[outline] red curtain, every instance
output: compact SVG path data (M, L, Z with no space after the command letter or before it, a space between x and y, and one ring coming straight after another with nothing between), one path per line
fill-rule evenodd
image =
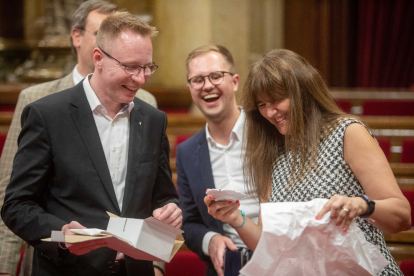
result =
M357 75L357 86L362 87L409 87L414 85L414 0L359 0L358 22L357 55L356 69Z

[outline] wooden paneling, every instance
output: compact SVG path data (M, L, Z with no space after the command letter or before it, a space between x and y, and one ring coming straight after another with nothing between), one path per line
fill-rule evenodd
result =
M318 60L319 55L318 52L319 45L318 26L318 16L319 12L318 7L318 0L298 0L294 1L285 1L285 27L284 31L285 35L285 48L293 51L301 55L309 61L313 65L318 68L320 68Z
M390 251L396 262L399 263L403 261L410 260L414 260L414 246L413 244L399 243L387 243L387 247Z
M191 95L187 87L180 88L176 88L168 89L170 88L152 86L144 87L144 89L152 93L156 99L160 109L189 109L192 103Z
M322 75L331 86L353 86L355 83L354 79L356 30L355 21L357 13L355 1L349 0L296 0L285 2L285 48L289 49L301 55L306 59L320 71Z
M23 39L24 32L23 31L23 0L15 0L11 1L7 0L0 0L0 37L4 38L17 39Z
M414 244L414 230L409 230L407 231L403 231L399 233L395 234L385 234L384 232L384 237L386 241L386 242L401 243L401 242L405 243L409 243Z
M20 91L32 85L32 84L12 83L0 83L0 104L5 105L9 105L14 104L14 106L17 102Z

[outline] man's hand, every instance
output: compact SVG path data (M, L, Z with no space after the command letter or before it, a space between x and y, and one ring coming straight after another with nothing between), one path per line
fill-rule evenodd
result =
M179 228L181 227L183 218L182 217L182 210L174 203L170 203L166 205L153 211L153 217L166 223L174 227Z
M76 243L72 244L68 243L65 243L66 248L72 253L76 255L82 255L87 253L95 249L103 247L106 247L107 245L106 239L98 239L96 240L92 240L80 243ZM73 233L68 229L86 229L86 228L76 221L73 221L69 224L67 224L62 227L61 231L63 231L65 235L72 235L75 233Z
M164 274L159 268L154 266L154 272L155 276L164 276Z
M218 275L219 276L223 276L224 274L223 268L224 266L224 255L226 247L234 251L238 250L230 238L223 236L219 234L215 234L211 239L209 243L209 248L208 248L211 260L212 260L215 269Z

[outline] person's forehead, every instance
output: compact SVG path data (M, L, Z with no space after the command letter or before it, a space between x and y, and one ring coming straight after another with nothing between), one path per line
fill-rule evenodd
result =
M230 68L230 66L222 54L214 51L209 52L196 57L191 60L189 64L189 73L192 74L197 74L208 73L214 71L228 71Z
M110 15L108 14L104 14L100 13L96 10L94 10L89 13L86 22L86 26L84 27L89 27L94 28L97 30L104 19L105 19Z
M125 63L135 63L146 64L152 62L152 45L151 38L147 36L143 36L131 31L127 30L121 32L116 39L114 39L105 47L110 51L111 55L115 56L121 60Z
M118 50L122 51L130 49L137 49L135 50L140 51L144 50L147 51L151 50L152 53L152 42L150 37L138 33L128 29L120 32L120 33L117 37L112 43L117 44L122 47Z

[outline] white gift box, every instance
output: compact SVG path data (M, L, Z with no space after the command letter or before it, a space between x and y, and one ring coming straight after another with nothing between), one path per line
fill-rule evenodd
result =
M63 235L63 231L52 231L51 238L42 240L44 241L74 243L78 243L98 239L106 239L108 247L136 259L154 261L160 261L169 262L184 242L182 235L183 231L160 221L152 217L144 219L121 218L114 215L110 214L110 219L106 230L94 229L71 229L76 235Z

